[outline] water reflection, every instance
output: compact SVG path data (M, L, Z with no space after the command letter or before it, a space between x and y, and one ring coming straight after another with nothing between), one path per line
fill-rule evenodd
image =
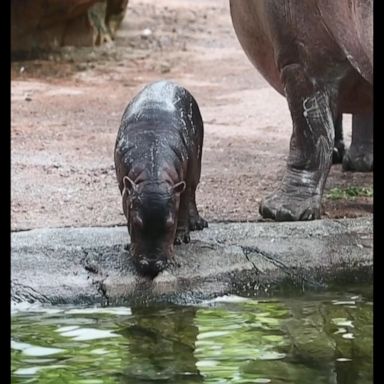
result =
M335 370L338 384L347 384L373 383L372 363L373 347L373 312L370 308L370 303L364 304L360 303L361 299L355 296L353 304L349 303L340 304L334 301L330 304L320 306L320 312L322 317L324 330L328 337L335 342ZM342 325L342 330L340 333L340 325ZM344 337L347 335L352 335L352 337Z
M359 296L344 294L330 297L315 296L304 298L270 300L240 299L236 297L228 297L194 307L166 306L111 309L71 310L42 313L28 313L15 315L12 320L12 383L46 383L67 382L115 384L136 384L160 382L172 384L215 383L247 384L256 383L291 384L372 384L372 304Z
M129 342L128 348L129 354L127 367L123 372L121 383L146 382L162 380L168 383L195 383L204 381L195 365L197 361L194 355L195 346L198 330L194 323L197 309L192 307L182 308L148 308L142 307L132 309L132 318L121 328L120 332Z
M223 383L292 383L365 384L372 383L372 311L360 299L352 303L348 301L316 301L303 304L302 300L262 301L250 300L215 302L208 306L197 308L136 308L132 310L132 317L120 332L129 342L129 361L122 377L122 383L131 383L135 380L147 381L164 380L168 383L188 382ZM353 338L345 337L352 334Z

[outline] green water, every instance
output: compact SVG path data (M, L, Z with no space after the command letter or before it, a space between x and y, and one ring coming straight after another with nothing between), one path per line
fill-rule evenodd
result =
M344 293L331 293L291 298L267 299L255 299L236 296L227 296L195 306L180 306L89 308L78 309L61 307L50 308L34 307L15 309L12 314L11 346L12 350L12 383L65 383L84 384L211 383L334 384L367 384L373 382L372 363L372 293L350 292Z

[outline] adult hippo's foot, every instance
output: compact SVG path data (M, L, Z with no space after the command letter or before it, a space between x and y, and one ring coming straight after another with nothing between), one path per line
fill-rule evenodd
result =
M307 182L312 179L309 172L304 171L299 173L288 172L279 189L262 200L259 209L260 214L265 218L272 219L276 221L301 221L319 219L320 215L321 196L317 193L312 183Z
M373 155L372 148L368 148L363 146L358 146L360 147L351 148L345 153L343 160L343 170L346 171L369 172L373 171Z
M275 192L263 200L259 209L260 214L265 218L269 218L278 221L302 221L320 219L320 200L318 196L306 198L306 199L301 196L297 196L280 192Z
M373 117L371 112L367 114L354 114L352 120L352 137L351 146L345 154L343 160L343 170L348 171L369 172L373 170Z

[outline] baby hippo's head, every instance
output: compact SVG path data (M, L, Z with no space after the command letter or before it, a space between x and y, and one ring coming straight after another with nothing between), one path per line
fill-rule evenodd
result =
M173 185L171 183L163 181L143 181L136 183L127 176L123 178L124 187L122 196L123 200L123 207L126 218L131 241L131 252L135 266L138 272L143 275L154 277L167 266L168 262L174 257L174 245L180 201L180 194L185 191L186 183L181 181Z

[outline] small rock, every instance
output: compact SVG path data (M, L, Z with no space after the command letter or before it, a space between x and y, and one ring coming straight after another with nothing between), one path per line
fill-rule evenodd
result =
M88 62L97 60L97 56L95 52L96 51L92 51L89 55L88 58ZM105 53L107 52L102 52Z
M171 68L169 64L167 63L161 63L160 66L160 72L162 73L166 73L170 72Z
M151 29L147 28L145 28L141 33L141 38L146 39L150 36L152 35L152 33Z
M25 99L25 101L32 101L32 98L30 96L26 96Z
M68 62L72 62L70 61L71 59L73 63L73 59L68 53L64 53L63 55L63 59Z
M87 65L83 63L78 63L80 64L76 64L76 69L80 71L85 71L87 69Z

